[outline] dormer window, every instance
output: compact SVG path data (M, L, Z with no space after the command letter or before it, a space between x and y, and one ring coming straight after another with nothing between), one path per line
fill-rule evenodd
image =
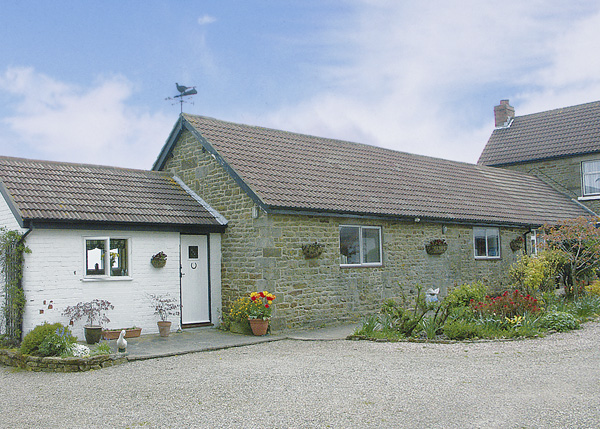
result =
M600 160L595 160L593 161L586 161L582 162L582 182L583 196L600 195Z

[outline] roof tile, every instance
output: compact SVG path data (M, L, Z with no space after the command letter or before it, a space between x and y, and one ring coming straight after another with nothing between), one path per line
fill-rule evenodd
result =
M410 154L367 145L227 122L206 117L184 114L182 118L206 140L264 203L272 208L279 208L386 216L416 217L477 222L527 224L539 224L589 214L584 208L535 177L511 171Z
M13 199L24 220L63 221L85 221L188 225L221 225L213 215L175 182L173 178L164 173L94 165L74 164L6 157L0 157L0 180Z

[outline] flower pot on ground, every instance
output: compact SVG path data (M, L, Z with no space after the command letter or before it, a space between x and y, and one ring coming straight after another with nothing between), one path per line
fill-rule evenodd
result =
M155 312L155 314L159 316L160 320L158 323L159 331L160 336L167 337L170 332L171 322L167 320L169 315L174 316L180 316L180 304L177 300L168 296L168 294L162 295L148 294Z
M95 344L99 342L102 336L102 334L103 330L101 326L84 326L84 334L86 341L87 344Z
M122 329L108 329L102 331L102 337L106 340L113 340L118 338ZM142 328L132 327L134 328L125 328L124 330L126 331L125 338L129 338L140 337Z
M266 335L268 328L270 319L249 319L250 326L253 334L256 336L261 336Z
M169 336L172 322L168 321L158 321L157 324L158 324L159 334L162 337L167 337Z
M248 317L251 328L254 335L262 336L266 334L268 329L272 308L272 304L276 297L272 294L266 291L261 292L253 292L249 295L252 302L248 312Z
M114 309L114 306L108 300L101 300L97 299L87 302L79 302L77 305L69 306L63 311L63 315L69 317L71 325L75 321L86 317L86 324L84 327L84 332L87 344L94 344L100 341L102 333L102 323L110 323L110 319L106 316L106 311Z

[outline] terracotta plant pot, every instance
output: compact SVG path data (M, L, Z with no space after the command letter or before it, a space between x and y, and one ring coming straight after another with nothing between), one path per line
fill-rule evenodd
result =
M95 344L99 342L101 338L102 334L102 327L100 326L84 326L84 332L87 344Z
M262 336L266 334L268 329L269 324L269 320L257 319L249 319L250 326L254 335L257 336Z
M159 321L158 323L157 321L159 331L159 335L162 337L168 337L170 333L171 323L173 322L167 321Z
M116 330L104 330L102 333L102 337L106 340L111 340L118 339L119 335L120 335L121 329ZM129 338L140 337L142 328L131 328L126 330L125 338Z

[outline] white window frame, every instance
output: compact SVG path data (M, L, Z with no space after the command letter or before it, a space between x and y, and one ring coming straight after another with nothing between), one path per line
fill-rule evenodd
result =
M473 227L473 245L474 255L475 259L501 259L501 241L500 232L499 228L495 227ZM498 255L493 256L489 256L488 239L491 236L496 236L498 245ZM476 237L485 236L486 250L486 255L484 256L477 255ZM478 234L475 232L480 232L483 231L483 236L482 234Z
M585 165L600 161L600 160L590 160L586 161L581 161L581 187L582 197L579 199L600 199L600 192L594 193L586 193L585 177L588 175L595 175L600 174L600 170L591 172L585 172Z
M350 264L341 262L342 256L340 252L340 267L379 267L383 265L383 255L382 232L382 227L378 226L347 225L340 225L339 228L340 241L341 239L341 232L342 228L357 228L359 231L359 259L360 263L354 263ZM379 252L380 262L371 262L367 263L363 262L364 257L363 252L363 230L367 229L377 230L379 237Z
M87 236L83 237L83 281L103 281L132 280L131 254L131 237L115 235L113 236ZM104 265L108 274L100 275L87 275L87 242L92 240L101 241L105 241L105 249L109 250L105 252L104 259ZM127 240L127 276L116 276L112 275L110 267L110 239L115 240Z
M537 230L534 229L530 231L530 241L531 249L530 254L533 255L537 255L538 253L537 233Z

